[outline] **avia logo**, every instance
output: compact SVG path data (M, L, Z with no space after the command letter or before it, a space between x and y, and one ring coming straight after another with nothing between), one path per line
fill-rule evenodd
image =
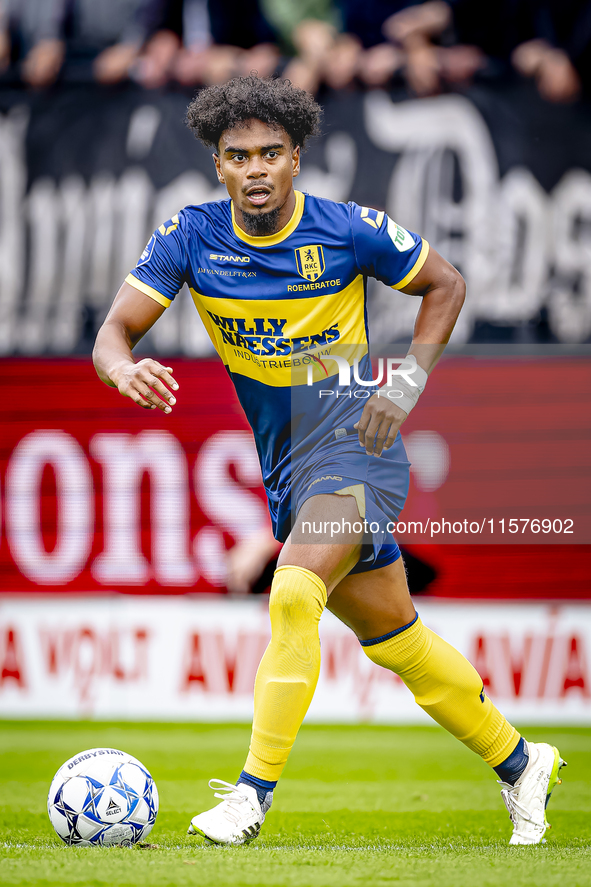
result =
M111 798L105 812L105 816L112 816L121 813L121 807L115 802L113 798Z
M519 699L533 704L542 700L553 703L566 700L572 696L588 706L591 696L591 674L589 668L588 638L574 629L558 628L554 622L549 627L520 634L516 629L509 632L484 631L474 636L469 658L481 676L487 691L494 697L504 699Z
M209 257L213 261L231 262L250 263L250 256L231 256L211 253Z
M344 357L333 355L323 355L322 361L312 355L308 355L314 358L315 362L319 362L328 377L328 373L323 361L332 360L337 363L339 375L339 385L349 387L351 383L351 368L353 372L353 379L359 386L372 386L384 384L392 385L394 378L401 377L412 387L419 387L412 377L417 368L416 356L408 355L404 358L389 358L384 362L384 358L379 358L378 365L378 375L376 379L363 380L359 376L358 358L354 358L352 367ZM307 386L313 386L313 364L309 364L307 368Z

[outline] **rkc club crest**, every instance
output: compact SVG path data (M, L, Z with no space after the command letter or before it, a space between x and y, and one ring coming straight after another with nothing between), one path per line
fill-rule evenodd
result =
M295 254L298 273L304 278L310 281L314 281L321 277L325 270L325 263L322 245L311 245L295 249Z

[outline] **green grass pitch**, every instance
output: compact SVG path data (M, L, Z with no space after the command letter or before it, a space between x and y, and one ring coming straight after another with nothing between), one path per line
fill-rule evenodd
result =
M247 847L215 848L185 834L191 816L214 803L206 781L213 776L233 781L239 773L248 742L249 728L241 725L128 724L0 721L0 885L185 885L247 887L356 887L360 885L410 887L485 887L489 885L591 887L591 729L577 728L527 728L526 737L556 744L569 764L553 796L548 817L553 826L543 847L508 847L511 827L492 772L479 759L439 728L347 726L303 727L260 838ZM86 748L101 745L121 748L139 758L151 770L160 791L160 812L147 848L68 848L53 833L46 812L46 792L55 771L68 757Z

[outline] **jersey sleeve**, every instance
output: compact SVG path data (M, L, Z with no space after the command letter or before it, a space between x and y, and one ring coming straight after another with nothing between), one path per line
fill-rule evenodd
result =
M187 265L188 264L186 235L183 230L182 221L177 214L158 228L153 234L141 255L136 266L127 276L126 282L150 297L165 307L169 306L182 287L186 279Z
M376 278L394 289L402 289L410 283L423 267L429 252L429 244L419 235L406 230L391 219L384 212L350 203L350 215L354 250L358 268L365 275Z

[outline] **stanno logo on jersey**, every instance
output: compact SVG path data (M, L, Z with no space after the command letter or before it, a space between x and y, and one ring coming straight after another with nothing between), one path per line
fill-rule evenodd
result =
M322 245L309 245L294 250L295 254L297 268L299 275L310 281L314 281L321 277L325 270L325 263Z
M250 263L250 256L236 256L216 254L211 253L209 257L212 261L231 262Z

